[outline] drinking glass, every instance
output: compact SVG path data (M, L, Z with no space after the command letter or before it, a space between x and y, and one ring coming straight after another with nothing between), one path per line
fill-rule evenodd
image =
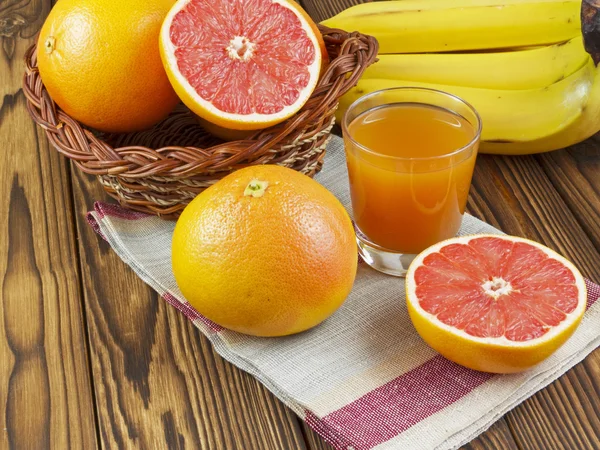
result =
M470 104L451 94L431 89L402 87L373 92L356 100L345 113L342 124L354 220L359 252L364 261L376 270L396 276L404 276L410 263L419 252L436 243L455 236L459 230L466 205L481 134L481 121L478 114ZM392 107L401 114L395 114Z

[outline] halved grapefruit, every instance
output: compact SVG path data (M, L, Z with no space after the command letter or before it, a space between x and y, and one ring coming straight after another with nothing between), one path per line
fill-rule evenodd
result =
M509 236L487 235L477 235L453 238L434 245L417 256L409 268L406 278L406 292L408 311L416 329L423 339L434 349L450 360L476 370L500 373L516 372L527 369L548 357L568 339L581 321L586 305L586 289L584 279L574 265L547 247L526 239Z
M325 45L316 25L304 11L291 0L178 0L165 19L160 33L160 46L163 63L172 85L183 102L197 115L221 127L239 130L259 129L281 122L295 113L305 104L315 88L319 78Z

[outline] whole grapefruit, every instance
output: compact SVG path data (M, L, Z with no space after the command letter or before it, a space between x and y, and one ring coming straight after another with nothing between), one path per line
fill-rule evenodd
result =
M232 173L201 193L185 208L176 225L172 243L172 264L174 276L184 296L198 312L220 325L232 330L258 336L280 336L301 332L318 324L331 315L343 302L352 288L357 269L357 253L354 229L347 213L339 201L319 183L293 170L273 165L249 167Z
M121 0L117 2L109 2L105 0L60 0L51 11L41 30L38 41L37 56L40 75L51 97L70 116L88 126L107 132L128 132L148 128L168 115L179 101L171 86L161 61L158 42L161 25L174 0Z

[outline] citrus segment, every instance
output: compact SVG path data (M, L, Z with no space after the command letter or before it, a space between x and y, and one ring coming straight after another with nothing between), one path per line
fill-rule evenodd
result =
M507 236L471 236L452 239L431 247L418 256L409 269L406 280L408 308L416 328L422 336L431 346L450 359L472 368L497 372L509 372L522 369L537 363L550 354L567 339L581 319L585 306L586 291L583 278L572 264L548 248L528 240Z
M171 82L182 99L196 114L218 125L235 129L258 129L283 120L296 112L306 102L317 84L322 58L322 38L315 32L316 28L308 16L296 6L284 0L253 0L249 1L203 0L180 0L173 8L165 21L161 34L161 48L163 60Z

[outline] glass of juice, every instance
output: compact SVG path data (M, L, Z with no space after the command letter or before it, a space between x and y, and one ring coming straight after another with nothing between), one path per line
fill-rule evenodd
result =
M466 205L481 134L481 120L473 107L456 96L436 90L409 87L387 89L371 93L358 99L348 108L342 122L353 212L360 256L372 267L387 274L403 276L414 256L431 245L454 236L459 230Z

